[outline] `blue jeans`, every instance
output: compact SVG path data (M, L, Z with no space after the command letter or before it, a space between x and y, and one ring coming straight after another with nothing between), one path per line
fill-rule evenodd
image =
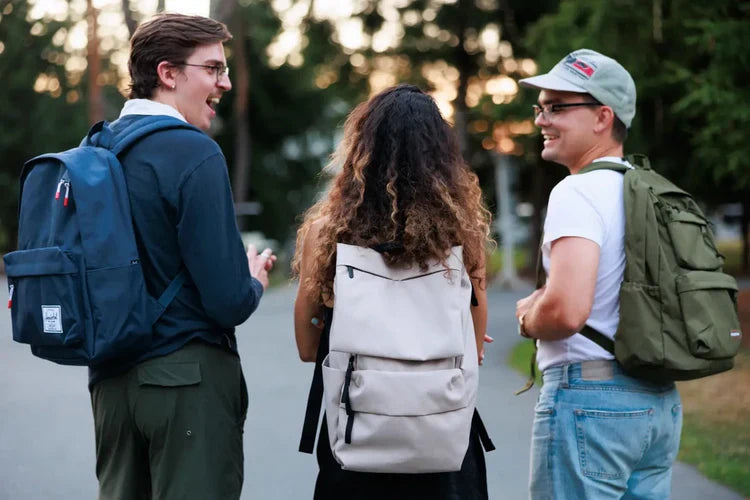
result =
M636 499L668 499L670 494L672 465L678 452L682 422L682 412L679 395L673 383L655 384L625 375L615 361L589 361L581 363L550 367L543 374L544 383L536 405L532 436L530 478L530 496L531 500Z

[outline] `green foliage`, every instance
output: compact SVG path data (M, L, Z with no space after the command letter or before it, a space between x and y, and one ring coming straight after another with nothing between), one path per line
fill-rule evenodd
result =
M4 89L0 94L0 107L3 111L2 119L4 124L0 138L0 149L3 161L0 165L0 253L14 248L17 229L16 210L18 198L18 179L24 162L32 157L45 152L63 150L77 145L86 131L86 115L82 100L72 104L68 103L65 98L70 89L58 56L60 49L52 44L52 37L65 23L48 22L37 35L30 33L34 24L27 21L28 6L25 0L15 0L4 4L4 14L0 19L0 38L5 48L0 55L0 80ZM56 78L59 83L59 90L52 92L36 93L34 85L40 73Z
M494 248L493 248L487 257L486 272L489 280L501 273L503 268L503 248L499 246ZM515 269L527 269L530 264L529 251L525 248L513 248L513 265Z
M747 51L750 41L750 5L725 0L714 2L711 8L704 6L695 10L695 16L685 23L688 33L685 39L686 46L693 55L690 67L686 67L680 74L686 90L685 95L674 104L673 111L687 118L688 133L698 162L712 167L708 176L710 180L736 182L738 188L750 189L750 143L744 137L750 121L750 108L744 104L750 99L750 56Z
M284 242L293 236L298 216L310 206L317 191L320 173L334 147L337 127L354 102L366 95L364 83L353 76L348 56L343 55L339 47L331 42L332 27L328 21L307 20L303 27L307 43L302 52L303 62L298 68L287 63L275 68L270 65L265 49L280 31L280 21L268 1L256 0L236 8L235 15L245 16L246 38L250 78L248 93L250 124L251 157L249 199L263 204L263 213L248 218L247 223L253 229L262 231L266 236ZM228 121L227 126L216 138L224 151L232 170L236 133ZM221 103L220 115L229 118L238 92L236 86ZM325 88L318 88L315 78L323 72L335 73L337 80ZM244 37L235 32L234 44ZM238 63L230 57L230 65Z
M707 201L724 202L742 199L750 186L750 143L741 136L750 121L750 109L742 104L750 97L750 60L746 48L750 42L750 32L747 28L750 10L747 5L729 0L713 2L616 0L608 3L591 0L569 0L561 2L557 12L542 17L526 34L526 46L532 48L541 72L547 71L568 52L583 47L597 50L618 60L631 72L638 90L637 112L626 147L629 152L644 152L652 158L652 164L676 182Z

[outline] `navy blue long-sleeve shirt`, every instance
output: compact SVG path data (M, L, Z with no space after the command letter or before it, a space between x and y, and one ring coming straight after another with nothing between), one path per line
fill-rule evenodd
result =
M93 386L99 380L122 373L141 361L173 352L195 338L237 350L233 327L245 321L257 307L263 292L261 283L251 276L242 241L237 228L225 158L217 144L205 134L197 130L171 129L156 132L140 140L120 156L127 183L140 256L148 292L158 298L182 268L187 269L187 279L174 300L154 326L154 335L148 351L138 359L126 359L89 369L89 385ZM142 115L126 115L111 125L116 135L135 120L149 119Z

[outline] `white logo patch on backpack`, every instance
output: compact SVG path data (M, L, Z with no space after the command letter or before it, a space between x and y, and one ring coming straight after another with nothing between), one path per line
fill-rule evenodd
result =
M44 333L48 333L59 334L63 333L62 324L61 309L61 305L42 305L42 318L44 327L43 329Z
M445 264L433 262L424 270L415 265L409 268L390 268L379 253L367 248L338 243L334 293L335 303L330 332L329 354L323 362L324 398L331 450L343 469L368 472L424 473L460 470L468 445L478 381L478 367L474 329L470 312L471 286L463 263L461 247L454 247Z

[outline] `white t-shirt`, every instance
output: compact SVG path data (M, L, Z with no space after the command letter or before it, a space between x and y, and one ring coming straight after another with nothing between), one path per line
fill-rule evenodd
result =
M623 174L608 170L598 170L581 175L570 175L557 184L550 194L545 222L542 250L544 270L549 274L549 257L552 242L562 237L583 237L596 243L600 248L600 254L593 305L587 324L612 339L619 323L619 290L623 277L625 263L624 242L625 221L623 191ZM578 333L564 339L553 341L538 341L537 361L540 371L552 366L590 360L613 359L612 355ZM595 160L621 163L633 168L630 164L617 157L607 157Z

